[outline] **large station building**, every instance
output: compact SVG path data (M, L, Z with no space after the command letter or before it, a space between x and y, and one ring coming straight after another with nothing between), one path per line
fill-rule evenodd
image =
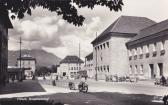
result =
M157 23L147 18L143 17L125 16L121 16L113 23L103 32L94 40L92 41L93 49L93 65L96 72L97 77L100 81L100 79L105 79L107 75L115 75L122 76L129 75L129 69L128 71L129 65L128 55L127 52L127 48L125 45L125 43L129 41L138 34L139 31L152 25Z

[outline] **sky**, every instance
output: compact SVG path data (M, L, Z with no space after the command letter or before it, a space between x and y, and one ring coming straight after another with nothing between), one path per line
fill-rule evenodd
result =
M93 51L93 48L91 43L96 37L96 32L98 36L99 35L110 25L118 18L123 15L130 16L137 16L146 17L157 22L160 22L164 20L168 19L168 8L167 10L168 4L168 0L124 0L124 5L122 11L118 12L114 12L105 7L97 6L92 10L91 10L87 8L78 9L79 14L84 16L86 18L83 25L84 26L78 27L68 23L61 18L61 16L57 16L57 14L53 12L52 13L47 10L41 9L43 8L38 8L32 11L32 16L26 15L24 19L20 20L16 19L15 20L11 20L14 27L14 28L15 29L9 30L9 50L18 50L19 48L19 38L21 35L23 43L22 48L31 50L32 49L42 49L46 51L54 54L59 57L63 59L65 56L70 55L79 55L79 43L80 45L80 53L82 60L87 55Z

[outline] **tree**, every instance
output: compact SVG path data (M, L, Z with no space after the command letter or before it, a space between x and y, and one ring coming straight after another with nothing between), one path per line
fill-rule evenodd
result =
M52 12L56 12L58 16L59 15L62 15L62 18L68 22L74 24L75 26L79 26L83 25L83 21L86 19L81 15L78 15L77 7L80 8L86 7L92 9L93 9L95 5L105 6L109 8L111 10L117 11L122 10L122 6L123 4L122 0L0 0L0 10L5 9L3 10L8 10L15 14L15 15L12 15L11 18L14 19L16 15L20 20L21 19L22 19L26 13L30 15L32 14L31 11L31 10L36 8L37 7L41 7L45 9L47 9Z
M43 75L50 74L51 73L51 69L48 68L44 66L37 68L36 75L41 76L45 76Z
M57 73L57 69L58 65L52 65L51 68L51 72L53 73Z

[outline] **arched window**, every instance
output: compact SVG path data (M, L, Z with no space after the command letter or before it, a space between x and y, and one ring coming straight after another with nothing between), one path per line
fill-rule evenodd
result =
M143 54L143 47L142 45L139 49L139 53L142 54Z
M164 44L165 46L165 41L162 41L161 44L161 50L163 50L165 49L164 46L165 48Z
M149 53L149 45L146 45L145 48L145 52L148 53Z

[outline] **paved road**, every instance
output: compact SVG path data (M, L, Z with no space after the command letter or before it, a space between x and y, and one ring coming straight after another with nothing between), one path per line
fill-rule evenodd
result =
M168 94L168 87L158 86L154 85L152 81L141 81L136 83L124 82L117 82L119 83L113 82L106 82L98 81L100 82L92 81L87 81L87 82L89 86L89 92L117 92L129 94L144 94L151 95L162 96L166 94ZM57 87L61 87L69 89L68 88L68 82L71 81L76 83L77 84L81 81L79 80L60 80L56 82ZM41 84L45 84L52 85L52 81L51 80L47 80L43 81L44 80L39 80ZM77 88L77 85L76 86Z

